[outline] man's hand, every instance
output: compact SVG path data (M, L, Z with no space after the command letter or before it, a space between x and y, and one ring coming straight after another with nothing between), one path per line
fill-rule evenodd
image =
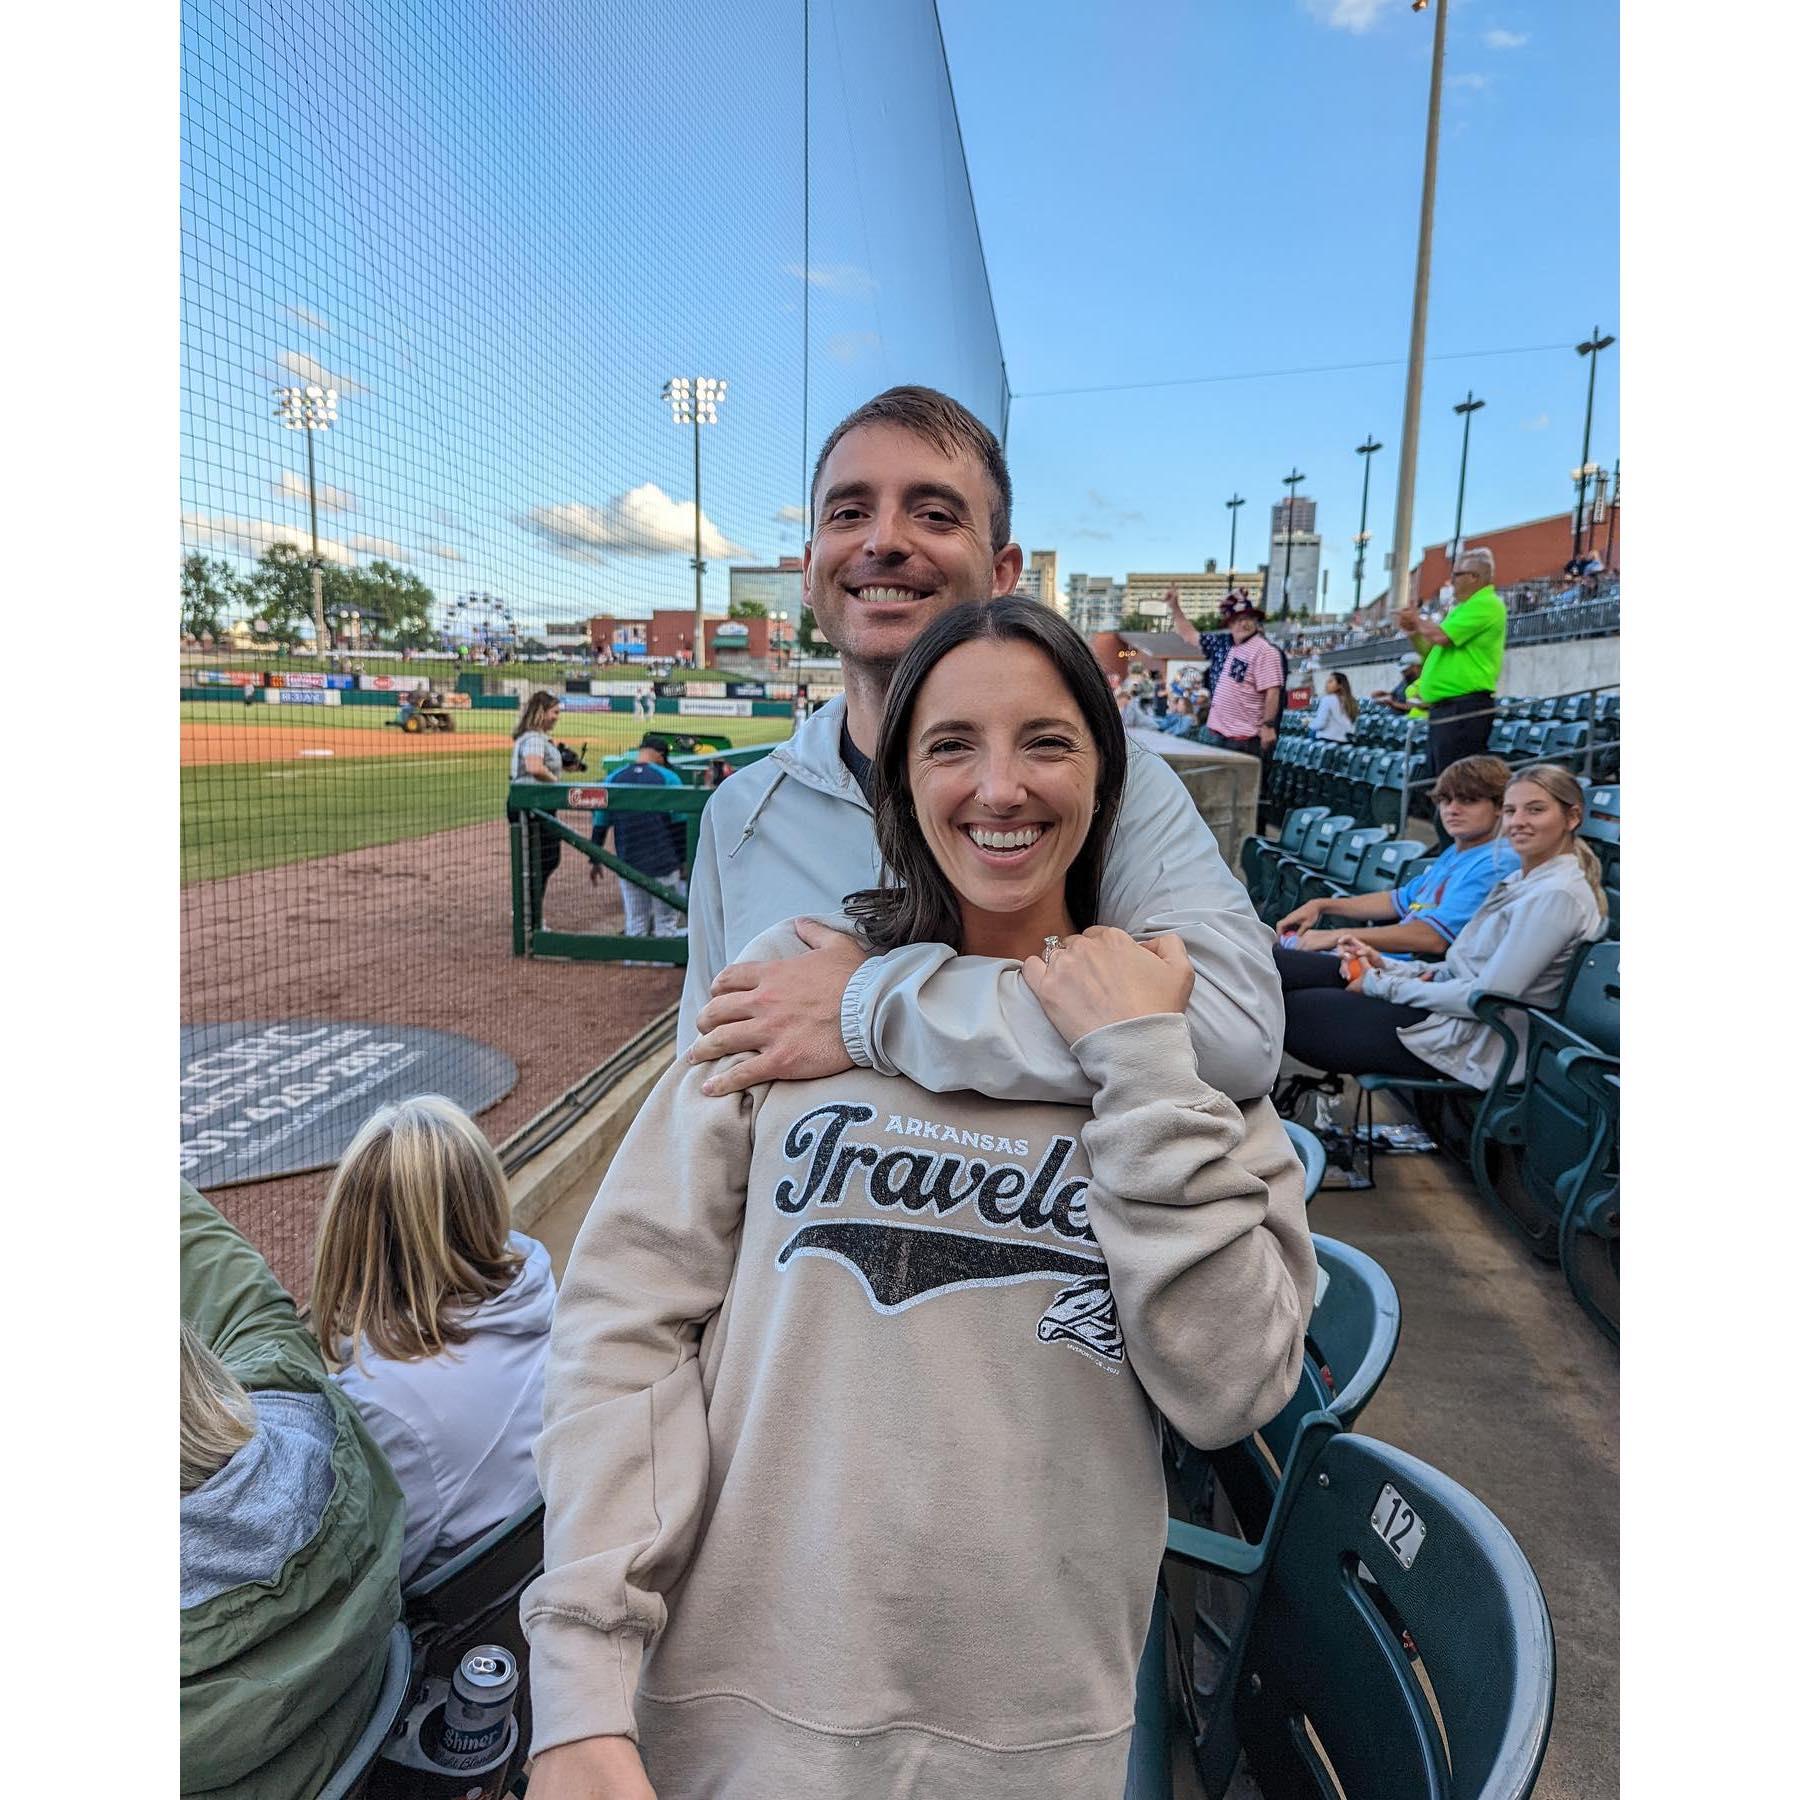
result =
M527 1794L528 1800L655 1800L655 1794L643 1768L637 1746L629 1739L618 1735L577 1740L554 1747L533 1759Z
M729 965L713 980L710 999L696 1019L701 1033L687 1053L688 1061L699 1064L747 1051L748 1058L702 1084L707 1095L729 1094L767 1081L813 1079L843 1072L854 1066L843 1045L840 1014L844 993L867 954L856 938L807 919L797 922L796 932L809 947L808 954L784 960Z
M1159 1013L1183 1014L1194 983L1193 967L1183 939L1169 932L1141 944L1117 928L1097 926L1062 944L1047 960L1034 954L1022 964L1023 979L1051 1022L1068 1043L1107 1025Z
M1266 723L1259 728L1258 736L1261 747L1266 750L1273 748L1277 740L1278 734L1276 725Z
M1275 928L1278 935L1290 931L1311 931L1325 911L1325 902L1321 897L1304 902L1278 921Z
M1410 635L1415 634L1420 630L1422 619L1418 608L1412 604L1399 610L1395 616L1395 621L1401 631Z
M1332 951L1343 941L1344 934L1338 928L1305 930L1299 934L1295 947L1302 950L1315 951Z

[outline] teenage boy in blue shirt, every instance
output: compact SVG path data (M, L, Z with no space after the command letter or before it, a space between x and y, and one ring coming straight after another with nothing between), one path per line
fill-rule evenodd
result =
M1478 754L1454 762L1437 778L1432 795L1451 845L1419 874L1391 891L1309 900L1277 922L1277 935L1296 934L1292 947L1277 946L1274 952L1284 992L1299 988L1343 985L1336 945L1352 936L1392 957L1441 956L1499 881L1520 866L1517 854L1500 834L1500 810L1510 770L1499 757ZM1321 927L1320 920L1328 916L1353 923L1343 927Z

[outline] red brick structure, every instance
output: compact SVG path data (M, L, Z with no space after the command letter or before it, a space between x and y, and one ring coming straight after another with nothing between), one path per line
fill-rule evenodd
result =
M692 654L692 609L655 609L648 620L595 616L588 621L589 640L596 653L612 646L620 637L643 643L645 657L675 660ZM716 653L760 662L770 657L772 621L767 618L732 620L708 616L704 621L705 653L700 660L704 666L715 666ZM720 651L718 639L721 628L726 628L726 643Z
M1463 545L1490 548L1495 558L1497 583L1502 587L1518 581L1560 579L1572 548L1572 513L1565 512L1498 530L1464 532ZM1449 539L1426 547L1414 572L1412 593L1429 600L1450 577ZM1619 570L1622 556L1622 510L1615 506L1595 522L1592 533L1593 550L1604 559L1606 555L1608 529L1612 534L1611 571ZM1360 617L1365 621L1386 617L1389 597L1384 593L1364 608Z

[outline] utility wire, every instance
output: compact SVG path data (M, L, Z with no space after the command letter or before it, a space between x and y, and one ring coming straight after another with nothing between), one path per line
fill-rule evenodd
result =
M1404 366L1406 358L1396 358L1234 373L1216 374L1138 382L1032 390L1014 390L1010 397L1016 400L1131 391L1355 371ZM1426 358L1430 362L1540 353L1569 347L1560 343L1448 353Z

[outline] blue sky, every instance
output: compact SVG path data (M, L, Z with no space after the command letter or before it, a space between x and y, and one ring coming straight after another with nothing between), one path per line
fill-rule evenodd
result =
M1432 22L1400 0L1264 0L1259 5L1142 0L1125 15L1067 6L1047 31L1018 0L942 0L943 23L1013 395L1009 441L1021 542L1060 550L1063 571L1193 568L1227 553L1226 497L1242 492L1239 563L1266 557L1269 509L1296 465L1317 501L1332 605L1348 597L1362 473L1353 449L1370 432L1388 447L1373 459L1367 597L1386 584L1404 367L1043 398L1036 391L1392 359L1406 356ZM1557 344L1547 353L1432 362L1425 377L1414 546L1448 536L1453 526L1461 423L1449 409L1471 389L1488 404L1474 419L1465 528L1479 531L1568 508L1580 450L1585 366L1571 349L1596 323L1618 335L1618 22L1614 6L1549 0L1456 0L1450 20L1428 352L1461 352ZM1601 358L1592 458L1610 467L1617 453L1617 348Z
M673 0L627 8L551 0L527 10L428 0L376 10L344 0L186 0L183 9L183 545L248 560L274 536L304 536L304 448L271 418L273 384L329 376L343 392L340 425L318 441L325 554L416 567L441 597L494 592L523 624L691 604L692 444L657 399L667 374L712 374L732 381L720 424L703 435L709 605L723 609L726 564L798 551L805 467L838 416L891 381L930 380L1000 424L1005 351L1019 538L1093 574L1191 566L1225 553L1225 496L1243 492L1239 562L1257 561L1280 476L1297 464L1319 504L1333 604L1347 594L1362 437L1376 433L1373 570L1389 538L1400 367L1125 391L1138 382L1400 358L1405 350L1430 20L1395 0L1135 5L1128 27L1098 8L941 0L955 115L927 0L811 0L811 219L801 207L802 7ZM1430 345L1434 353L1572 344L1596 322L1617 329L1616 18L1608 7L1458 0L1453 22ZM1428 374L1416 542L1450 530L1458 427L1448 408L1471 385L1489 404L1477 419L1467 523L1475 530L1561 509L1579 448L1582 369L1567 349L1435 363ZM1603 366L1594 456L1616 454L1616 351Z

